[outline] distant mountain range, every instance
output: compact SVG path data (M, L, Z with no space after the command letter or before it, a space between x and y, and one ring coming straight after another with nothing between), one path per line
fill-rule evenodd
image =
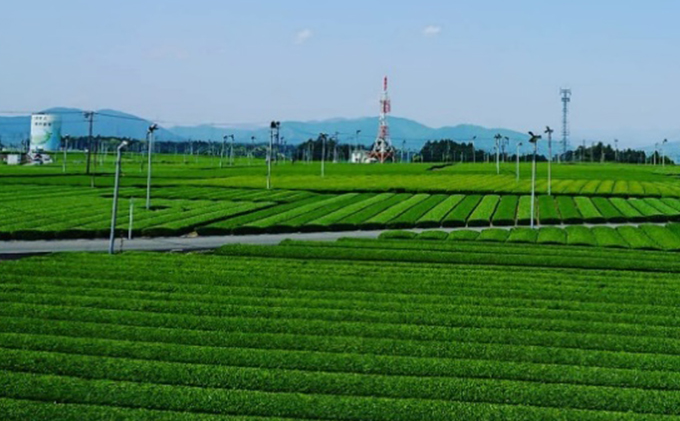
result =
M94 135L125 137L136 139L143 139L150 123L149 121L133 115L113 110L103 109L98 111L94 119L93 130ZM62 118L62 134L77 137L88 135L88 126L83 114L84 110L69 108L52 108L44 111L46 113L60 114ZM30 116L0 117L0 135L4 143L16 144L27 137L30 131ZM179 140L177 135L161 127L157 133L159 138Z
M461 142L468 142L476 135L476 146L482 149L490 150L494 143L493 137L498 133L511 139L524 141L529 137L525 134L502 128L488 128L471 125L459 125L450 127L432 128L407 118L390 117L390 132L395 146L401 147L404 140L408 149L420 149L427 140L450 139ZM371 145L377 135L378 125L378 117L366 117L353 119L333 119L321 121L285 121L281 123L281 135L288 144L299 144L311 138L316 138L320 133L337 134L342 143L360 143L364 145ZM252 137L259 143L268 141L269 133L268 127L218 127L210 125L161 127L156 134L156 140L168 141L204 140L219 141L226 135L233 134L237 142L250 142ZM150 120L114 110L104 109L97 111L93 131L95 135L125 137L137 139L144 139ZM0 136L4 144L17 144L27 137L30 130L30 116L0 117ZM69 108L51 108L43 112L62 114L62 133L71 136L86 136L88 129L82 110Z
M493 150L494 136L498 133L511 139L508 153L515 153L516 140L524 142L523 153L529 153L528 135L504 128L487 128L479 126L463 124L438 128L432 128L410 119L391 116L389 120L392 140L396 147L401 148L404 140L408 149L419 150L427 140L451 139L460 142L469 142L476 135L475 147L489 151ZM371 145L377 135L378 125L378 117L366 117L350 119L332 119L320 121L281 121L281 135L288 144L298 144L312 138L316 138L322 132L331 135L337 133L341 143L359 143L365 145ZM220 127L209 125L197 126L184 126L162 127L156 133L156 139L163 141L182 141L191 140L220 141L225 135L234 134L236 142L250 142L253 135L258 143L268 142L269 132L268 127ZM93 131L95 135L123 137L138 139L144 139L150 121L134 115L110 109L97 110ZM0 141L4 144L18 144L27 137L30 130L30 116L20 116L4 117L0 116ZM43 111L49 113L57 113L62 115L62 133L74 136L86 136L88 128L82 110L70 108L53 108ZM664 149L669 157L680 158L680 142L669 142ZM540 141L539 152L547 155L547 142ZM556 140L553 145L553 150L556 154L560 149ZM649 153L653 152L654 146L641 148Z

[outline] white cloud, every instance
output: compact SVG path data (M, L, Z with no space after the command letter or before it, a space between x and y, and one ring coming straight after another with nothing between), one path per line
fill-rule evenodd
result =
M302 44L304 43L313 36L313 32L309 29L305 29L300 31L296 34L295 40L295 44Z
M439 26L429 25L430 26L426 26L421 33L425 36L431 37L439 35L443 29Z

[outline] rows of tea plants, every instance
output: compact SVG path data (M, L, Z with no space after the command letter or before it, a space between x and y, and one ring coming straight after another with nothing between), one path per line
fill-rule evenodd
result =
M359 230L378 229L529 225L531 220L531 200L529 196L482 194L454 195L421 193L361 192L326 194L287 190L269 190L184 186L163 186L152 189L154 210L150 213L141 207L146 193L144 189L129 187L121 188L120 223L127 219L130 199L135 202L134 234L151 236L184 234L196 230L202 235L278 232ZM18 190L16 186L3 186L0 190L0 238L26 239L43 238L105 237L110 215L111 193L109 189L66 186L51 187L27 185ZM541 225L636 222L663 222L680 220L680 199L647 197L551 196L539 195L536 200L536 222Z
M406 239L419 240L483 241L513 243L566 245L653 250L680 251L680 224L673 223L666 226L653 225L625 226L612 227L606 226L570 226L565 228L555 227L549 227L534 229L523 227L508 229L461 230L448 232L435 230L428 230L420 232L406 231L385 231L379 237L384 240L402 240Z
M188 186L176 187L164 186L153 190L153 196L157 198L179 200L220 200L237 201L260 202L276 202L285 203L292 202L313 196L314 193L303 191L279 190L247 189L221 188ZM142 188L129 187L121 189L120 194L122 198L146 197L146 190ZM111 196L110 191L102 190L106 192L105 196Z
M518 182L514 174L514 167L505 166L501 175L495 175L495 168L476 166L453 166L440 170L431 170L427 167L419 166L394 166L381 169L360 169L355 166L341 166L328 167L325 178L318 177L318 170L311 174L307 171L295 169L283 169L274 183L277 188L287 189L310 190L321 192L383 192L398 191L461 194L527 194L531 192L531 177L529 172ZM680 182L670 177L664 177L658 174L634 172L630 166L618 170L605 169L602 174L589 174L591 178L585 179L579 170L587 167L576 167L571 170L567 170L552 182L552 192L556 194L578 196L635 197L680 197ZM265 180L263 175L246 175L234 174L227 177L221 177L192 180L187 182L192 185L246 188L262 188ZM539 174L536 186L539 193L546 194L548 189L547 174Z
M456 195L393 193L347 193L335 196L317 195L290 205L292 209L282 208L282 212L272 209L260 213L218 222L198 229L201 234L352 230L481 226L502 226L529 225L531 221L531 198L526 196L470 195ZM593 224L627 222L663 222L680 220L680 200L672 198L614 198L575 196L539 196L536 201L536 222L542 225L571 224Z
M34 239L107 237L110 232L112 200L94 195L80 195L76 196L52 197L47 200L43 198L36 198L0 203L0 239L30 240ZM176 236L194 231L196 227L234 216L277 205L269 202L221 201L172 200L154 199L152 208L148 211L143 200L132 200L121 199L117 214L117 222L118 236L128 232L131 212L133 223L133 236Z
M335 243L289 242L277 247L227 246L214 255L132 253L120 255L66 254L0 262L0 420L164 419L169 420L255 419L394 420L470 420L489 419L644 420L680 415L680 295L677 291L680 266L674 253L545 246L480 243L345 240Z

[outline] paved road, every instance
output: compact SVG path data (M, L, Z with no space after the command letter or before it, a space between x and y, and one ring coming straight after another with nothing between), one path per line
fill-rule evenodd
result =
M178 237L168 238L142 238L123 241L122 246L123 250L154 251L187 251L213 249L226 244L244 244L275 245L286 239L321 241L334 241L342 237L371 238L377 238L382 231L358 231L354 232L303 233L293 234L272 234L237 236ZM56 252L108 252L109 241L104 239L73 239L69 240L8 241L0 241L0 255L10 255L33 254ZM116 240L116 250L120 250L122 241Z
M132 250L143 251L185 251L213 249L226 244L242 244L275 245L286 239L318 241L334 241L343 237L366 238L377 238L384 230L375 231L353 231L314 233L267 234L259 235L229 236L185 237L159 238L142 238L123 241L122 249L128 251ZM108 252L108 240L102 239L73 239L67 240L11 241L0 241L0 256L25 255L58 252ZM474 228L455 228L441 229L448 232L460 229L484 230L490 227L476 227ZM624 225L635 226L639 224L600 224L596 226L608 226L615 227ZM121 242L117 239L116 250L121 250ZM423 229L413 229L414 232L421 232ZM510 229L514 227L500 227L504 229Z

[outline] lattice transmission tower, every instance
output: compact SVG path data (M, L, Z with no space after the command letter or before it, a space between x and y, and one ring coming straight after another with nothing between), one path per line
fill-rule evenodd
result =
M562 104L563 104L562 113L562 155L565 160L568 147L570 132L569 124L568 120L569 110L569 105L571 101L571 97L572 93L571 89L562 88L560 91Z
M377 137L369 154L370 157L382 163L389 159L394 159L395 150L391 142L387 116L391 111L391 101L388 92L388 80L385 76L383 86L383 90L380 101L380 105L379 128Z

